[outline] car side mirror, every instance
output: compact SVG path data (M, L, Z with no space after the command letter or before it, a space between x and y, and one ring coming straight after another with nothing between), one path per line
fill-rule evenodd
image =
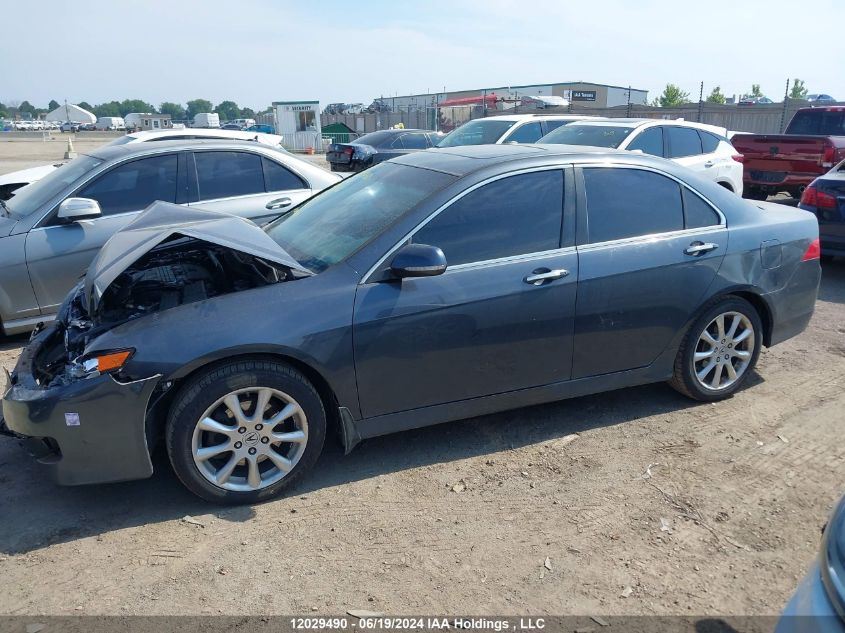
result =
M96 200L85 198L76 198L72 197L66 199L60 203L58 211L58 218L72 222L85 219L99 218L102 214L100 206Z
M401 279L408 278L436 276L444 273L447 268L447 262L443 251L438 247L422 244L407 244L398 250L392 259L390 270L395 277Z

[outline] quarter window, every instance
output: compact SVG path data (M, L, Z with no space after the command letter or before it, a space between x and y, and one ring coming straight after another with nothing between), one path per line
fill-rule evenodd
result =
M401 140L405 149L425 149L428 147L424 133L409 133L402 135Z
M660 157L663 157L663 132L661 126L657 126L648 128L641 133L630 143L626 149L631 150L640 150L644 153Z
M228 197L264 193L264 178L261 157L255 154L243 152L217 151L213 152L195 152L196 169L200 200L209 200Z
M702 130L697 130L701 139L703 153L711 153L715 152L719 144L720 140L718 136Z
M412 238L412 242L438 246L443 250L449 265L469 263L556 249L560 246L563 192L563 172L559 169L510 176L483 186L469 193L445 209L417 232Z
M702 145L701 140L696 129L673 126L666 126L669 137L669 143L670 153L669 158L678 158L695 155L700 155L702 152Z
M283 166L265 157L261 158L264 173L265 189L269 192L289 190L304 189L308 188L301 178Z
M720 219L718 215L710 205L705 202L702 198L688 189L684 188L683 193L685 228L689 229L706 227L720 224Z
M515 130L505 139L504 143L534 143L540 139L543 135L540 122L533 122L522 125Z
M587 201L588 228L589 242L595 243L679 230L684 229L684 215L679 184L669 178L649 171L623 168L584 168L583 172Z
M176 198L178 158L176 154L169 154L141 159L125 163L109 171L86 186L75 195L79 197L94 199L99 203L103 216L144 209L153 202L159 200L175 203Z

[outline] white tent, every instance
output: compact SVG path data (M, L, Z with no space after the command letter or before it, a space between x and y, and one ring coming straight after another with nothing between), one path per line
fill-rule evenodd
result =
M94 114L76 105L70 104L60 106L60 107L50 112L46 116L46 120L51 121L62 122L69 121L81 123L95 123L97 118Z

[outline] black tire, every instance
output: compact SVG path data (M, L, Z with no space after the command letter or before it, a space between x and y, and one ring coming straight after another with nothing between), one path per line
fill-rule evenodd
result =
M235 361L216 366L194 377L180 389L170 409L165 432L167 451L173 468L182 483L193 493L210 502L231 505L263 502L281 495L284 491L297 483L315 464L322 450L326 433L326 413L317 391L307 378L291 366L282 362L255 359ZM293 468L278 481L258 490L244 491L228 490L212 483L200 471L193 458L192 441L194 430L205 411L221 398L237 390L262 387L281 391L293 398L307 417L307 440L304 450Z
M718 401L729 397L741 388L756 365L762 345L763 332L761 319L755 308L747 300L734 296L727 296L715 300L705 307L697 319L691 324L682 341L675 361L673 377L669 382L670 386L687 397L701 401ZM693 358L705 329L720 315L729 312L738 313L745 316L750 322L754 337L754 342L749 363L733 384L717 390L703 388L695 374Z
M751 187L744 190L743 197L747 199L762 201L766 201L769 195L766 191L753 187Z

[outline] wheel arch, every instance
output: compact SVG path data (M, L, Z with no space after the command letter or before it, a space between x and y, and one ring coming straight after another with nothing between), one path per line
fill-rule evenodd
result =
M170 384L169 388L157 398L152 398L147 411L148 437L161 437L168 414L175 398L189 381L198 374L212 370L216 367L234 362L263 360L288 364L301 373L313 384L324 406L329 432L340 432L339 402L334 389L324 375L310 363L284 350L249 349L223 351L210 358L199 359L173 372L164 382Z
M690 320L690 324L701 314L718 300L734 297L743 299L752 305L755 309L760 317L763 329L763 344L768 348L771 344L771 340L773 328L773 317L772 308L762 294L756 288L749 286L739 286L741 287L729 288L724 289L717 294L711 297L696 310Z

